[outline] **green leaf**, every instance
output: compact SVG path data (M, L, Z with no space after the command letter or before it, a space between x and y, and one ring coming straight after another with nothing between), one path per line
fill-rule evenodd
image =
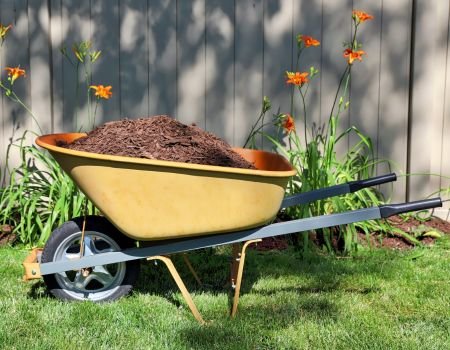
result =
M429 231L423 234L422 236L425 237L439 238L443 237L442 236L442 234L435 230L430 230L432 231Z

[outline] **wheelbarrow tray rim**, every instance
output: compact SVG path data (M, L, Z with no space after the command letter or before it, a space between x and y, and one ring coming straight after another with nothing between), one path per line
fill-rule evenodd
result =
M257 156L266 157L271 156L276 157L277 167L282 166L282 170L269 170L251 169L237 168L222 166L218 166L172 161L159 160L122 156L102 154L83 151L74 150L63 147L57 146L58 140L69 144L77 139L88 135L85 133L56 133L39 136L35 141L37 145L46 149L52 152L60 153L79 157L125 163L132 164L149 165L181 169L200 170L204 171L228 173L257 176L266 177L287 177L295 175L296 171L288 161L283 157L275 153L259 150L239 148L233 148L234 151L245 158L245 154L252 154Z

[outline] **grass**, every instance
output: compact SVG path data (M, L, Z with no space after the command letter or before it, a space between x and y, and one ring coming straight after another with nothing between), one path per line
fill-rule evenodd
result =
M416 250L405 252L380 250L358 253L355 257L342 259L317 256L301 260L295 252L263 252L249 251L241 299L236 319L227 318L228 298L227 289L223 287L228 278L229 249L207 250L191 254L191 260L207 287L197 287L179 257L175 257L175 262L204 318L210 322L205 326L198 325L162 264L144 264L141 277L133 295L113 303L98 304L62 302L48 297L41 281L22 282L21 262L28 252L24 249L0 248L0 348L11 349L293 349L450 349L450 240L441 240L435 248L427 249L419 258Z

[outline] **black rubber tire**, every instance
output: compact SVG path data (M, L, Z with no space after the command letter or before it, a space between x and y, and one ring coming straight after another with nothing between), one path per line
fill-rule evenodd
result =
M83 222L83 218L79 217L66 222L61 226L53 231L44 248L41 258L41 263L53 262L55 254L62 243L71 236L77 233L81 236ZM100 216L88 216L86 220L85 232L91 231L101 233L106 235L116 243L122 249L136 247L135 241L125 236L105 218ZM124 276L119 286L116 286L116 291L101 300L95 300L95 302L103 302L116 300L130 293L139 275L140 267L140 260L126 261L126 267ZM75 298L66 291L66 286L60 284L53 273L50 275L44 275L43 278L49 292L54 296L59 299L70 301L81 300Z

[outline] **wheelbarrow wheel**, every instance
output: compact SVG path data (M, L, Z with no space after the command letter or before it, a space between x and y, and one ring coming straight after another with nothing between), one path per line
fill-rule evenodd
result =
M112 301L128 294L132 289L139 274L140 266L139 260L123 262L112 264L95 266L79 270L69 271L42 276L50 293L59 299L68 300L90 300L95 302ZM106 218L98 216L87 216L84 239L84 256L116 251L135 246L135 242L118 231ZM53 231L44 248L41 259L41 263L78 259L80 254L83 218L75 218Z

